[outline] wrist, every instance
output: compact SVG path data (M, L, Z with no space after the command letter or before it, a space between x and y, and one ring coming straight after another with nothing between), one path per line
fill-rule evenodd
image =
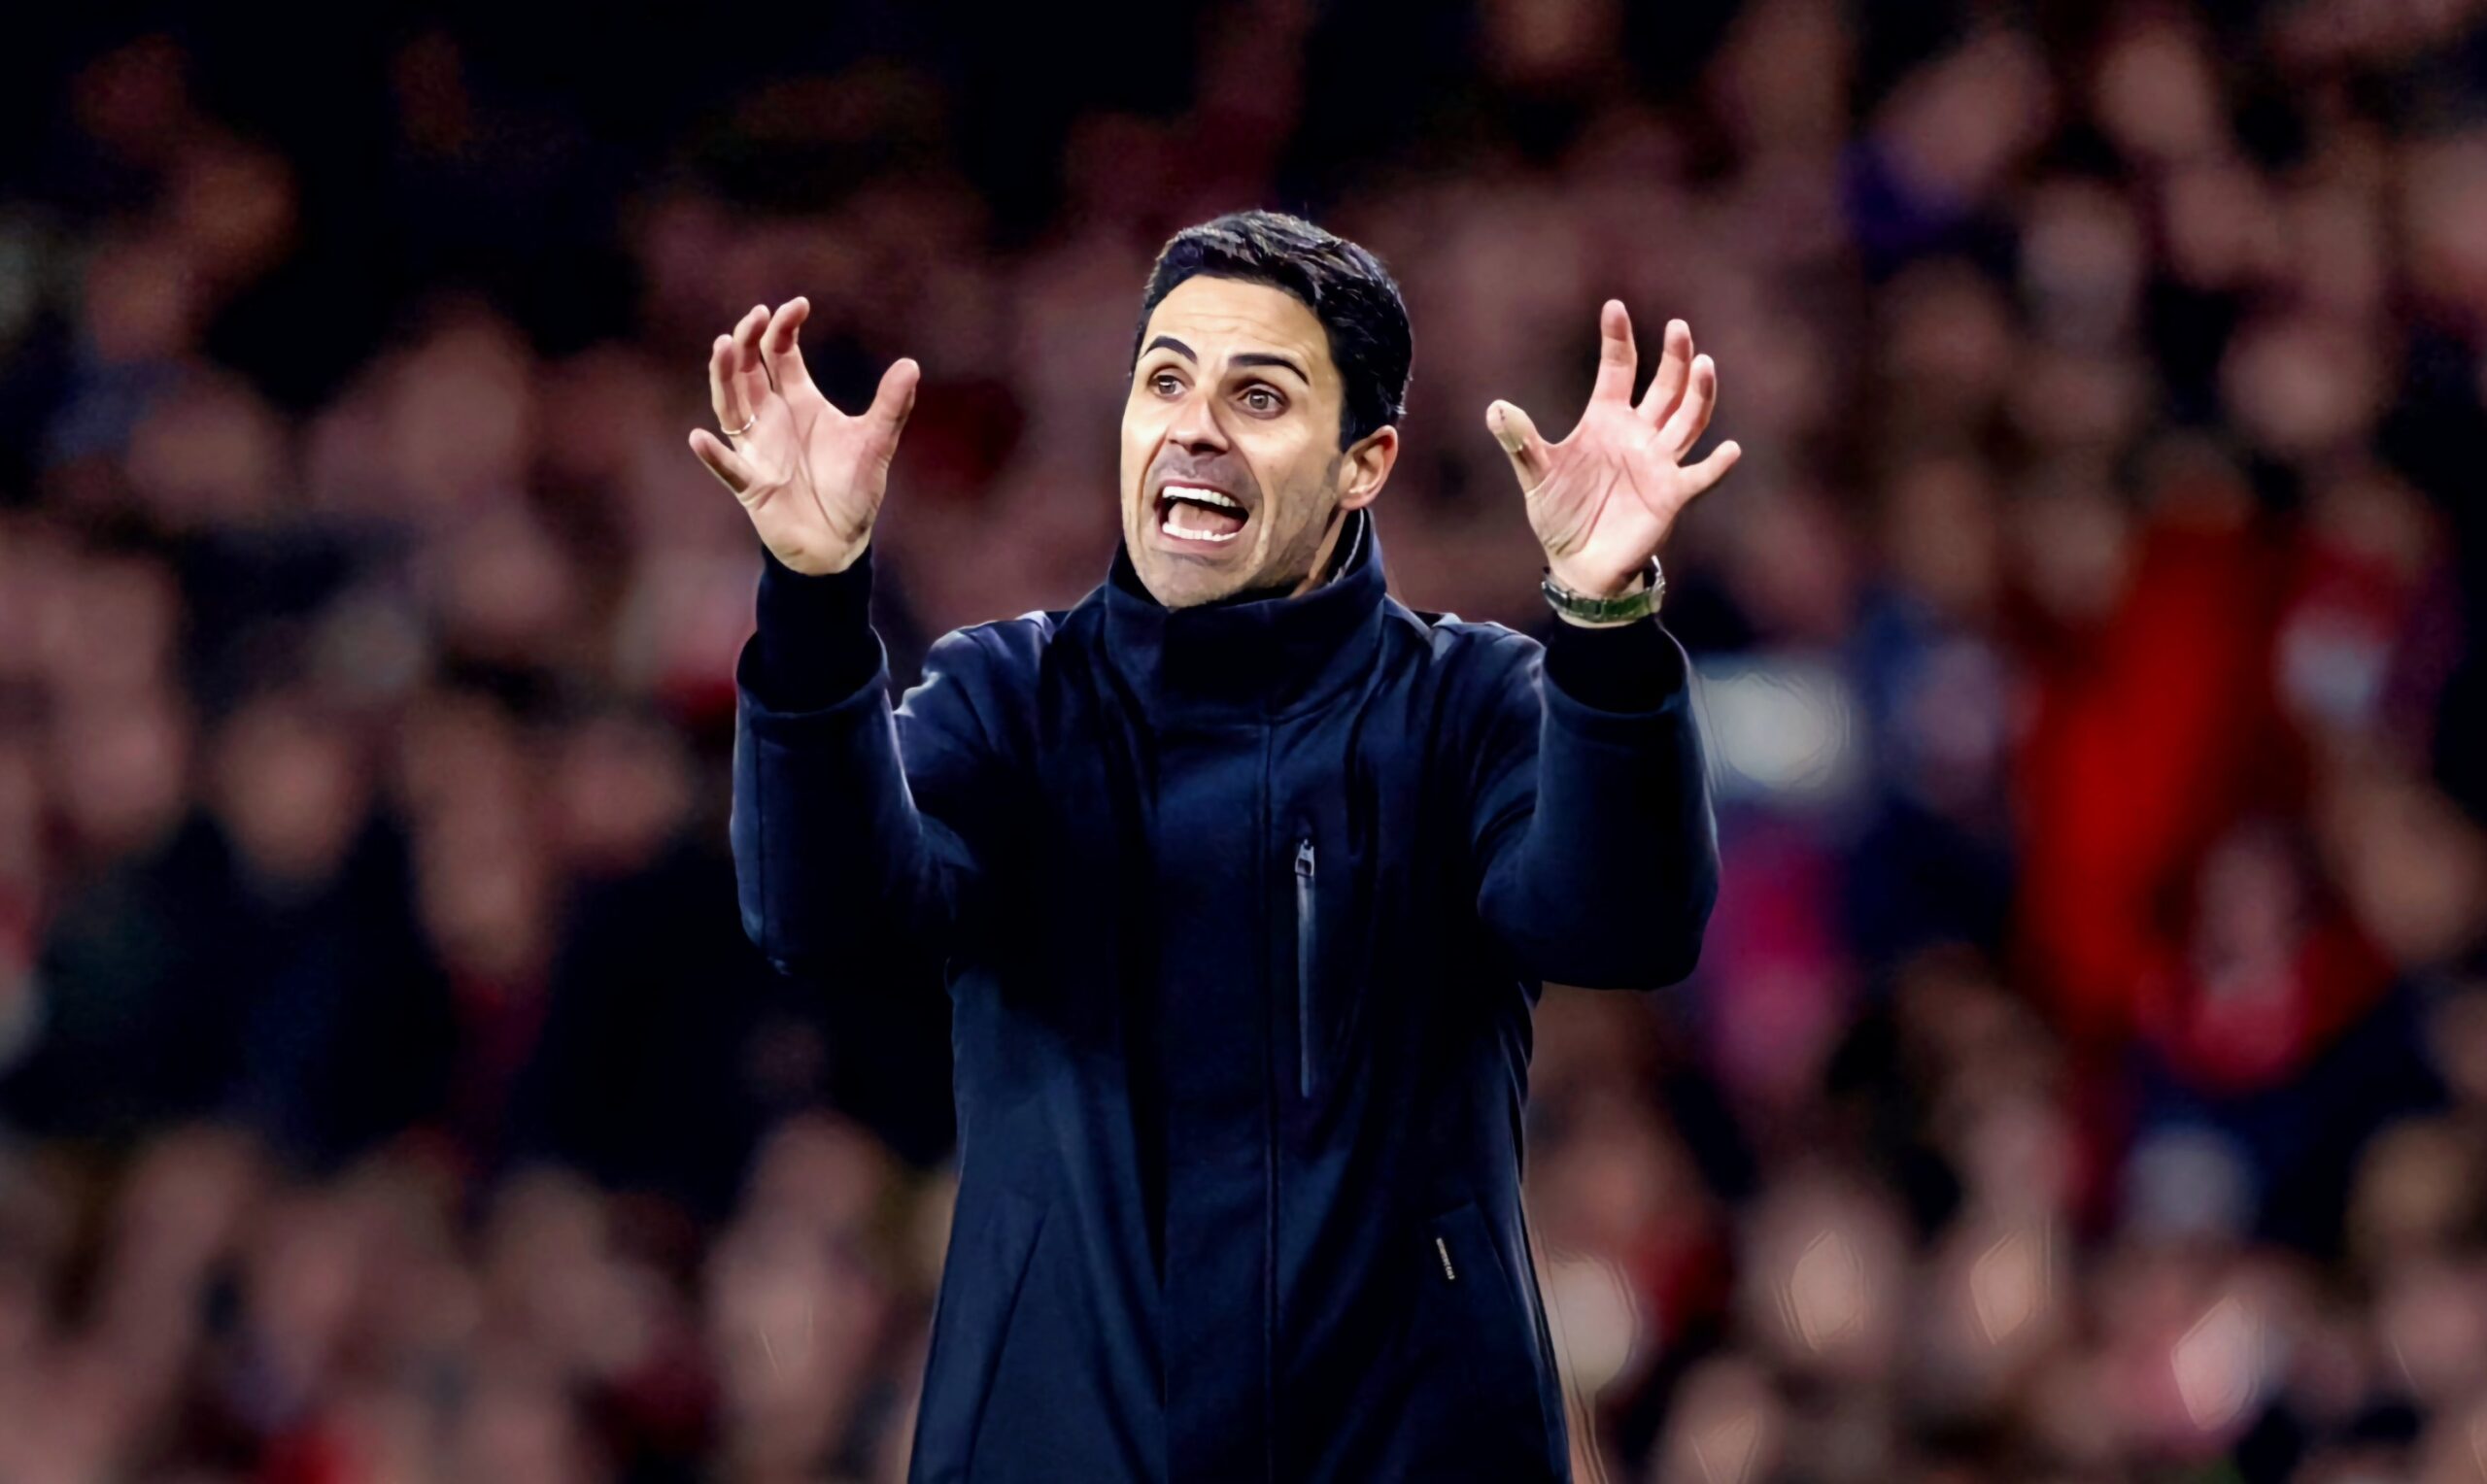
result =
M763 703L775 710L794 712L819 710L860 691L881 665L882 653L869 622L873 573L869 556L861 556L839 572L805 573L789 566L764 544L765 559L756 600L756 633L748 649L751 662L736 674Z
M1546 637L1544 673L1550 686L1590 710L1614 714L1646 714L1659 710L1686 683L1681 649L1654 620L1601 626L1612 630L1597 637L1588 637L1578 624L1557 624Z
M1628 574L1584 577L1570 577L1550 560L1540 588L1547 601L1565 622L1581 627L1612 627L1626 624L1656 612L1665 592L1665 581L1656 559L1652 557Z
M1575 627L1600 629L1627 626L1640 621L1638 617L1604 620L1594 620L1557 611L1557 617L1562 624Z
M863 538L835 557L825 570L831 573L839 573L847 571L864 558L869 548L869 530Z
M847 571L866 556L870 539L868 534L853 546L830 553L811 551L800 552L791 556L777 552L773 547L765 547L780 565L799 576L811 577L834 576Z
M1556 557L1549 554L1546 563L1547 575L1568 590L1585 597L1610 598L1637 590L1646 584L1649 567L1646 562L1618 572L1608 566L1593 566L1571 559Z

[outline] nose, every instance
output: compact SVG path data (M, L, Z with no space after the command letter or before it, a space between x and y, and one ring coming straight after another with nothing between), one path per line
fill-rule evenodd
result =
M1169 442L1193 453L1221 453L1227 450L1229 443L1218 421L1213 398L1205 387L1195 386L1175 406L1167 434Z

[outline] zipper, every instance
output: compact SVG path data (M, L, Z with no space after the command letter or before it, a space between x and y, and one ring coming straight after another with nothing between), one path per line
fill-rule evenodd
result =
M1315 849L1310 836L1299 841L1294 861L1295 886L1296 965L1300 1060L1300 1095L1306 1097L1312 1096L1314 1075L1313 1000Z

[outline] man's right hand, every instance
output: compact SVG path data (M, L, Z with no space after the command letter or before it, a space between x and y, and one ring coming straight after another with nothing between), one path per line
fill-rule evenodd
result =
M863 554L886 489L888 471L918 387L921 367L910 358L900 358L884 373L871 406L852 417L832 406L810 378L796 341L809 303L798 296L770 312L766 305L754 306L732 332L714 341L708 367L713 408L721 428L744 428L732 445L703 427L690 432L691 450L741 501L764 544L788 567L810 576L843 571Z

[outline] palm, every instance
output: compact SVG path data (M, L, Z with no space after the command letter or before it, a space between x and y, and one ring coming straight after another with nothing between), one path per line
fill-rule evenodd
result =
M1720 479L1740 455L1732 441L1690 467L1681 460L1706 429L1717 401L1716 370L1709 356L1694 356L1688 327L1671 321L1652 387L1636 407L1630 397L1636 360L1628 317L1619 302L1609 301L1602 314L1602 351L1596 386L1578 424L1561 443L1546 444L1522 411L1503 401L1488 408L1488 423L1511 455L1523 489L1530 523L1557 578L1580 591L1620 591L1656 553L1683 508Z
M885 493L888 470L915 392L920 368L903 357L886 371L871 406L860 415L847 415L830 403L806 372L797 341L808 302L797 297L770 314L763 305L711 346L710 380L714 409L723 426L736 429L737 447L729 447L702 428L691 434L693 450L740 500L763 541L787 566L808 574L842 570L862 553Z

